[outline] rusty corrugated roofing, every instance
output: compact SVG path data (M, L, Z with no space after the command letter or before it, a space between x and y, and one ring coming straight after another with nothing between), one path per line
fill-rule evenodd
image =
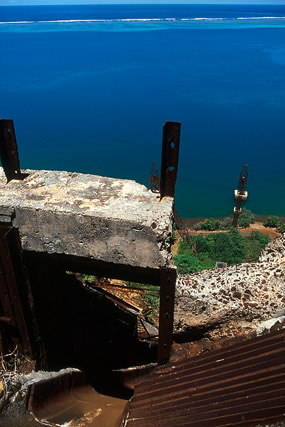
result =
M135 393L128 405L128 412L125 419L124 426L128 427L175 426L207 427L222 426L251 426L285 420L285 354L284 347L285 329L264 336L245 341L227 348L205 354L176 363L158 367L148 379L135 387Z

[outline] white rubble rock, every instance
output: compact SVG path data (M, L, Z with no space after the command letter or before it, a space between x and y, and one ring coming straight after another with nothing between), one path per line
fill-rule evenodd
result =
M176 284L174 331L179 333L196 328L209 330L209 336L214 337L218 329L221 336L240 334L242 328L248 332L263 330L259 323L273 319L282 318L285 314L285 234L267 245L263 251L258 262L242 264L230 267L207 270L189 275L179 275Z

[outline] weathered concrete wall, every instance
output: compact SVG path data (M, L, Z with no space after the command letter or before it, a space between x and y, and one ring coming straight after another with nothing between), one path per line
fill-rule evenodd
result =
M233 336L242 333L260 332L263 327L269 329L278 320L282 322L285 318L285 234L267 245L260 258L259 262L253 263L246 263L222 269L207 270L189 275L179 275L176 285L175 316L174 328L178 332L185 332L192 328L209 329L208 337L215 338L221 336Z
M171 264L170 243L172 231L173 198L165 198L160 202L157 195L148 190L145 186L129 180L116 179L84 174L54 171L39 171L29 170L23 171L29 175L22 181L13 180L7 184L3 169L0 167L0 222L8 222L12 219L12 224L19 229L23 249L40 253L73 255L106 262L155 269Z

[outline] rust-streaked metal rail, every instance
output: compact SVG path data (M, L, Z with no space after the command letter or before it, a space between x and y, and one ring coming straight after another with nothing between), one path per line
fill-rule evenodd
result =
M227 348L205 354L173 364L168 364L155 370L153 375L147 380L135 387L135 395L129 403L124 426L128 427L175 426L206 427L239 426L255 426L285 420L285 329L243 342Z

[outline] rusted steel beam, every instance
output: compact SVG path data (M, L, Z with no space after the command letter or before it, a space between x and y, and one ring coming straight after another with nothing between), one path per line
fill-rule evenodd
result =
M173 329L174 307L175 288L176 278L176 269L172 268L162 268L160 275L160 300L159 323L159 331L158 354L158 363L166 363L168 360L170 355L172 344Z
M17 230L11 227L0 226L0 299L2 310L0 322L5 324L7 329L6 334L10 335L13 345L18 347L19 351L33 357L31 341L31 331L28 327L27 314L29 308L23 306L23 303L28 304L27 295L24 295L24 276L21 258L21 247L19 235ZM24 302L25 297L26 301Z
M26 176L21 173L17 145L14 127L13 120L9 119L0 119L0 156L2 165L7 178L7 182L8 182L14 179L21 180Z
M179 153L180 135L181 123L175 122L166 121L163 128L162 158L161 165L160 193L161 199L164 197L174 197L175 193L175 185L177 176L178 162Z

